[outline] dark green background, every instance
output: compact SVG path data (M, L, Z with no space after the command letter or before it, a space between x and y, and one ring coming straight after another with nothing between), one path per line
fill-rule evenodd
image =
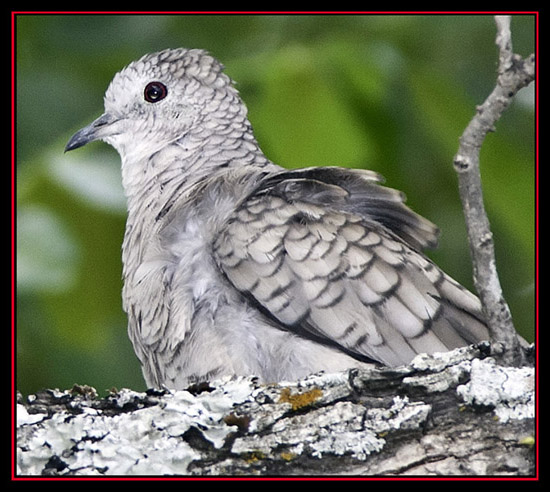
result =
M96 143L64 156L63 147L72 133L102 113L104 92L115 72L145 53L169 47L206 48L225 64L227 73L236 80L259 141L268 157L284 166L334 165L371 168L385 175L388 185L406 192L410 206L439 225L442 231L439 249L429 255L451 275L472 289L470 260L452 160L464 127L494 86L497 62L494 21L491 16L309 15L20 15L16 16L17 296L17 386L24 394L45 387L68 388L74 383L94 385L100 392L112 387L144 388L141 372L126 333L126 319L121 307L121 247L125 217L125 202L121 191L118 155L106 144ZM521 91L482 148L482 171L486 202L496 242L498 269L518 330L531 341L534 335L534 93L532 87ZM525 56L534 51L534 16L513 16L512 25L514 50Z

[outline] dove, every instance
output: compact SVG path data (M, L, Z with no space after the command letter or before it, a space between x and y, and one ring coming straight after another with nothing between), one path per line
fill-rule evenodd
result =
M128 215L122 249L123 273L123 307L128 317L128 332L148 387L182 389L192 384L226 376L254 376L265 382L292 380L320 371L330 372L376 365L393 367L409 363L417 354L442 352L490 339L479 299L442 271L422 252L437 245L438 227L406 206L404 194L384 185L381 175L369 170L334 167L316 167L288 170L270 161L260 149L247 116L247 109L222 64L204 50L179 48L148 54L116 73L105 94L103 114L68 140L66 152L98 139L111 145L120 154L122 182L127 201Z

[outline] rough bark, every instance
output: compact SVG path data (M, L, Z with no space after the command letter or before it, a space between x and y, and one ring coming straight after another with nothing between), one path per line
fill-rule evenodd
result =
M189 476L298 475L321 476L346 475L362 476L381 475L508 475L529 477L535 474L534 370L532 366L504 367L495 363L488 343L432 356L419 356L408 366L314 375L300 381L261 385L252 378L229 379L191 387L186 392L152 391L140 393L124 389L99 399L93 388L78 386L69 391L47 390L19 401L17 416L17 472L18 476L41 475L184 475Z

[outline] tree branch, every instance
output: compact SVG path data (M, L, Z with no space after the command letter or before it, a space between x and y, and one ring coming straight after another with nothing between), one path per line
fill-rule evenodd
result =
M533 53L526 59L513 53L510 28L510 16L494 16L497 27L496 43L499 49L499 63L497 85L482 105L477 107L477 112L466 128L459 141L460 145L454 160L454 167L458 174L460 195L463 207L473 265L474 283L482 302L492 341L501 343L506 351L503 355L507 363L521 364L520 342L512 321L511 313L503 295L496 267L493 239L483 200L480 170L480 150L487 133L494 131L494 126L517 92L535 79L535 61Z
M72 391L46 390L19 402L17 412L17 476L206 475L240 476L245 475L488 475L531 476L536 475L534 403L534 367L501 367L488 355L491 346L485 343L445 353L417 356L409 366L346 371L341 373L313 375L298 381L260 385L252 378L225 379L193 386L184 391L151 391L140 393L125 389L98 400L94 389L75 385Z

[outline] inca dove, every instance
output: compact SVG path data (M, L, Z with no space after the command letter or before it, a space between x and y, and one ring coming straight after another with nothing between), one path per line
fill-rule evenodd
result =
M331 167L286 170L270 162L261 151L253 135L245 106L219 62L201 50L174 49L144 56L116 74L105 95L105 114L72 136L65 150L72 150L98 138L112 145L121 155L123 184L128 202L128 217L123 246L124 280L123 301L129 320L129 334L149 386L176 388L223 375L256 375L265 381L297 378L318 370L333 371L375 362L393 366L409 362L418 353L443 351L489 338L478 299L450 278L419 251L437 244L437 227L405 206L403 194L379 184L382 178L374 172Z

